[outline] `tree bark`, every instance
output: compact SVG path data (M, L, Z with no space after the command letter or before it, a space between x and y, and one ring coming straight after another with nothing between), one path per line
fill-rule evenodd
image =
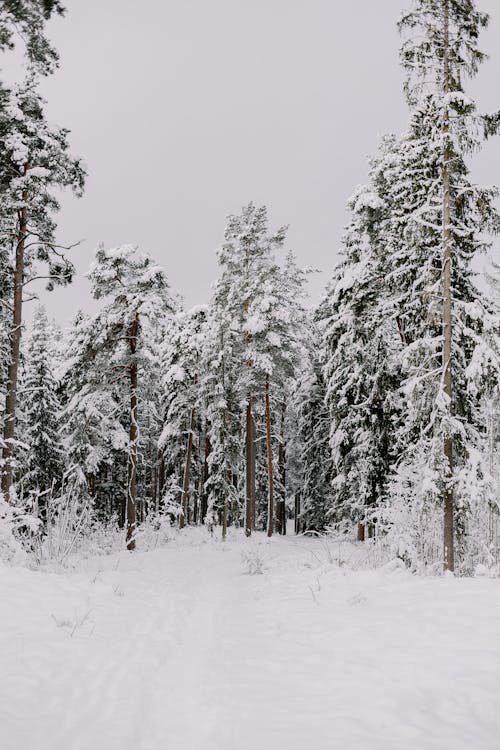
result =
M165 483L165 462L162 454L159 459L158 474L158 512L163 506L163 494Z
M449 113L447 102L444 106L442 131L443 141L442 190L443 203L442 210L442 285L443 306L442 310L443 338L442 365L443 375L443 387L446 400L446 407L450 413L453 388L452 378L452 301L451 267L452 261L452 242L450 204L450 164L451 156L449 140ZM453 441L451 435L445 433L443 448L447 473L443 498L444 512L444 569L454 571L454 497L451 483L453 468ZM449 52L449 0L442 0L443 18L443 98L448 95L450 87Z
M127 523L126 535L127 549L131 551L135 549L135 535L137 524L137 464L138 418L137 399L138 373L137 362L135 356L137 349L137 343L139 327L139 316L136 314L127 332L131 362L129 366L130 388L130 411L129 444L127 467Z
M228 517L228 500L227 495L224 495L222 509L222 516L221 520L222 532L222 540L225 540L227 535ZM230 482L230 477L229 480Z
M357 528L357 541L364 542L365 540L365 524L363 523L358 523Z
M3 467L1 481L1 488L4 500L9 504L12 498L13 474L13 467L15 455L16 412L18 379L22 325L23 290L25 263L25 248L27 229L27 209L25 205L19 212L19 228L17 237L14 280L13 318L10 339L10 358L8 366L3 437L4 442L2 454L3 460ZM27 201L27 193L23 192L23 202Z
M249 395L247 402L246 411L246 427L245 431L246 449L246 492L245 515L245 532L246 536L250 536L255 527L255 455L254 422L252 412L252 400Z
M298 491L295 495L294 519L294 528L295 534L300 534L300 505L301 507L300 498L300 494Z
M179 527L183 528L188 521L188 497L190 481L190 469L194 429L195 423L195 409L192 407L190 417L189 428L187 444L183 478L182 497L181 502L182 508L182 512L179 519Z
M272 450L271 427L270 394L270 390L269 377L266 378L265 403L266 431L267 447L268 488L268 507L267 530L267 536L270 537L273 535L274 527L274 497L273 474L273 461Z
M208 423L205 426L204 457L203 470L203 486L201 498L201 523L204 523L208 508L208 498L206 489L206 485L209 475L208 459L211 449L210 441Z
M280 475L283 491L283 495L279 502L277 511L279 533L286 536L286 457L284 433L285 415L286 406L284 401L282 404L281 417L281 432L278 450L278 462Z

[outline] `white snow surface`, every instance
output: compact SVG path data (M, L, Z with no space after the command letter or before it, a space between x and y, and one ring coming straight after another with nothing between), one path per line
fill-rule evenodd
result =
M160 549L73 560L71 569L55 570L0 567L0 701L2 750L288 750L492 750L500 745L500 581L486 577L465 579L414 577L395 562L377 570L353 570L348 564L338 565L338 543L300 537L243 539L234 535L225 543L210 539L204 531L188 530ZM247 574L263 567L262 575Z

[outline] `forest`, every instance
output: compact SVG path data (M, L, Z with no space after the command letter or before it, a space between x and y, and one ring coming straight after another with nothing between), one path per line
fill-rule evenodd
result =
M49 33L79 11L78 44L91 89L126 83L131 102L137 91L113 56L120 44L140 71L152 70L152 60L141 46L151 29L187 10L188 30L206 24L207 5L223 40L228 17L238 46L243 45L242 57L221 63L239 84L226 93L231 108L240 97L261 113L265 138L277 125L246 91L241 72L262 18L284 29L282 39L270 35L279 75L289 75L286 44L297 54L313 50L302 22L296 33L305 49L294 48L291 20L352 19L341 34L356 35L373 0L307 2L202 0L136 3L131 0L108 0L97 7L58 0L0 0L0 586L1 750L305 750L496 750L500 731L500 597L500 262L494 262L500 219L497 188L475 182L475 162L484 143L500 134L500 110L482 114L471 94L486 57L482 44L490 19L473 0L409 0L399 19L399 61L406 126L383 136L364 168L363 185L344 185L348 208L340 248L329 249L333 270L320 298L309 293L319 271L291 241L296 213L290 198L289 226L275 220L272 202L252 199L221 218L216 275L208 303L191 306L173 284L175 262L185 248L99 242L85 276L86 296L80 295L83 241L62 231L68 205L84 206L95 171L112 170L73 154L71 130L52 121L47 85L65 63ZM96 102L85 102L104 142L111 131L127 171L122 187L149 203L152 186L135 179L127 161L135 154L160 173L162 190L179 177L166 161L149 164L141 137L121 148L118 121L108 131ZM69 285L81 310L64 324L64 310L54 321L47 300L60 299ZM91 66L99 32L109 45L109 71ZM189 92L189 52L178 58L173 74ZM336 102L335 118L350 118L353 102L322 90ZM198 129L220 113L207 93ZM247 145L248 134L237 115L229 128L239 144ZM179 208L165 200L164 214L156 217L160 234ZM22 59L22 74L12 83L2 67ZM159 131L184 113L173 105ZM364 85L365 72L354 75L347 65L341 74ZM138 46L122 45L128 23ZM155 110L144 109L144 128L152 127ZM87 38L82 18L88 18L96 38ZM318 125L311 106L308 139ZM316 197L305 179L301 196ZM196 71L211 62L200 52ZM222 168L214 179L232 184ZM102 213L112 199L103 189Z
M287 247L287 227L273 227L266 206L247 205L228 218L217 256L220 273L209 304L187 309L154 258L136 246L98 247L87 275L91 295L100 302L97 314L82 312L62 331L39 305L29 326L25 310L33 280L45 279L53 294L73 280L72 247L60 245L57 235L58 194L62 187L83 195L86 173L83 161L71 154L67 129L47 123L38 83L58 66L58 55L44 33L45 20L63 10L58 2L2 2L0 41L5 52L15 45L19 28L25 46L26 76L16 87L1 86L0 244L0 349L2 529L6 555L19 544L42 560L53 541L71 548L98 527L123 527L125 544L132 551L141 524L201 525L225 539L228 527L240 528L248 538L256 531L285 534L292 518L295 533L336 532L378 542L412 569L428 566L468 574L479 564L490 567L498 564L499 310L495 265L487 284L476 273L473 260L487 249L500 227L495 188L473 184L468 163L485 139L497 135L500 114L480 114L466 89L483 61L479 37L489 18L470 1L416 0L399 22L408 124L404 134L385 136L368 166L366 182L348 200L349 220L343 235L341 259L319 304L312 310L305 295L308 277L315 269L302 268Z

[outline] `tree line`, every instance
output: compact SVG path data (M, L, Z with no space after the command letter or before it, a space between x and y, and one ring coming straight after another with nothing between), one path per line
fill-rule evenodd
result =
M125 529L127 548L134 549L138 524L162 516L181 526L203 524L225 536L231 524L250 536L257 530L284 534L293 515L297 532L356 531L359 542L372 537L390 545L411 566L434 565L467 573L474 563L498 561L498 454L499 312L495 295L482 292L473 264L500 228L495 189L474 184L469 171L470 156L499 129L500 114L481 115L464 89L484 59L478 40L489 19L472 0L415 0L399 22L408 124L404 134L385 136L369 166L367 182L351 196L339 262L320 304L313 311L306 307L307 272L286 248L287 227L270 230L267 209L250 203L228 219L218 255L219 275L209 305L187 309L170 288L165 271L135 246L99 247L87 276L100 309L93 317L81 312L64 333L38 308L28 337L23 336L23 312L31 281L46 277L49 287L69 283L74 271L66 248L56 241L57 188L66 187L82 194L86 169L69 152L68 130L47 125L37 83L57 66L57 54L45 37L44 24L51 14L64 12L58 2L3 2L0 45L10 47L17 27L25 28L26 78L18 87L0 87L0 322L0 392L3 396L2 493L4 502L36 516L42 534L69 498L77 520L86 508L94 522L115 521Z

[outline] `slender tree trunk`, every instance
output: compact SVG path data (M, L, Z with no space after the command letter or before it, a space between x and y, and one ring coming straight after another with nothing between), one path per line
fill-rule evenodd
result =
M300 534L300 513L301 509L300 496L300 492L296 492L295 496L294 519L294 528L295 534Z
M201 523L204 523L208 508L208 498L206 489L206 485L209 475L208 459L211 449L209 434L208 429L208 424L206 424L205 429L204 454L203 475L203 487L201 499Z
M190 482L190 469L194 429L195 423L195 410L193 407L191 410L188 436L186 453L183 477L182 498L181 502L182 508L182 512L180 518L179 527L183 528L188 521L188 497Z
M265 404L266 430L267 450L268 485L268 507L267 530L267 536L270 537L273 535L274 527L274 497L273 474L273 461L272 450L271 427L270 392L269 376L266 379Z
M225 540L227 536L228 516L228 500L227 495L224 495L223 499L221 519L222 533L222 539ZM230 482L231 480L231 474L229 471L229 475L227 481Z
M251 471L252 481L251 485L252 489L251 508L251 520L252 532L256 530L257 507L256 484L256 458L257 454L256 431L256 422L252 411L251 425L252 429L251 436L252 434L251 451Z
M365 540L365 524L363 523L358 523L357 528L357 541L364 542Z
M250 398L248 398L246 409L246 422L245 426L246 454L246 487L245 510L245 533L248 538L251 534L252 530L251 515L252 493L251 485L252 483L251 458L252 446L252 425L251 402Z
M285 402L282 403L281 418L281 430L280 441L278 449L278 462L283 494L279 502L278 513L279 533L286 536L286 457L284 433L285 414L286 408Z
M134 319L130 325L127 333L129 345L129 349L132 359L129 369L130 383L130 413L129 446L127 469L127 514L126 532L127 550L135 550L135 535L137 524L137 463L138 419L137 398L138 374L137 362L135 356L137 349L137 343L139 327L139 317L137 313Z
M27 229L27 210L24 206L19 212L19 228L17 237L14 280L13 313L12 327L10 338L10 357L8 366L3 437L4 441L2 454L3 460L3 468L1 480L1 489L5 502L11 502L13 479L13 467L15 455L15 446L17 393L21 335L22 331L22 302L25 262L25 248ZM27 195L23 192L23 202L27 200Z
M151 503L155 513L159 512L158 511L158 472L157 461L153 458L151 469Z
M255 432L254 421L252 413L252 400L249 395L247 402L246 411L246 427L245 431L246 445L246 492L245 515L245 532L246 536L250 536L255 527Z
M443 373L443 386L448 408L451 412L452 391L452 286L451 282L452 242L450 204L450 165L451 155L449 141L449 116L448 105L445 104L442 129L443 145L442 189L443 193L442 222L442 247L443 347L442 363ZM454 571L454 497L451 483L453 468L453 443L451 435L445 434L443 447L448 476L446 477L444 495L444 569ZM444 45L443 54L443 97L448 95L450 87L449 54L449 0L442 0Z
M163 507L163 494L165 483L165 462L162 454L159 459L158 474L158 510Z

